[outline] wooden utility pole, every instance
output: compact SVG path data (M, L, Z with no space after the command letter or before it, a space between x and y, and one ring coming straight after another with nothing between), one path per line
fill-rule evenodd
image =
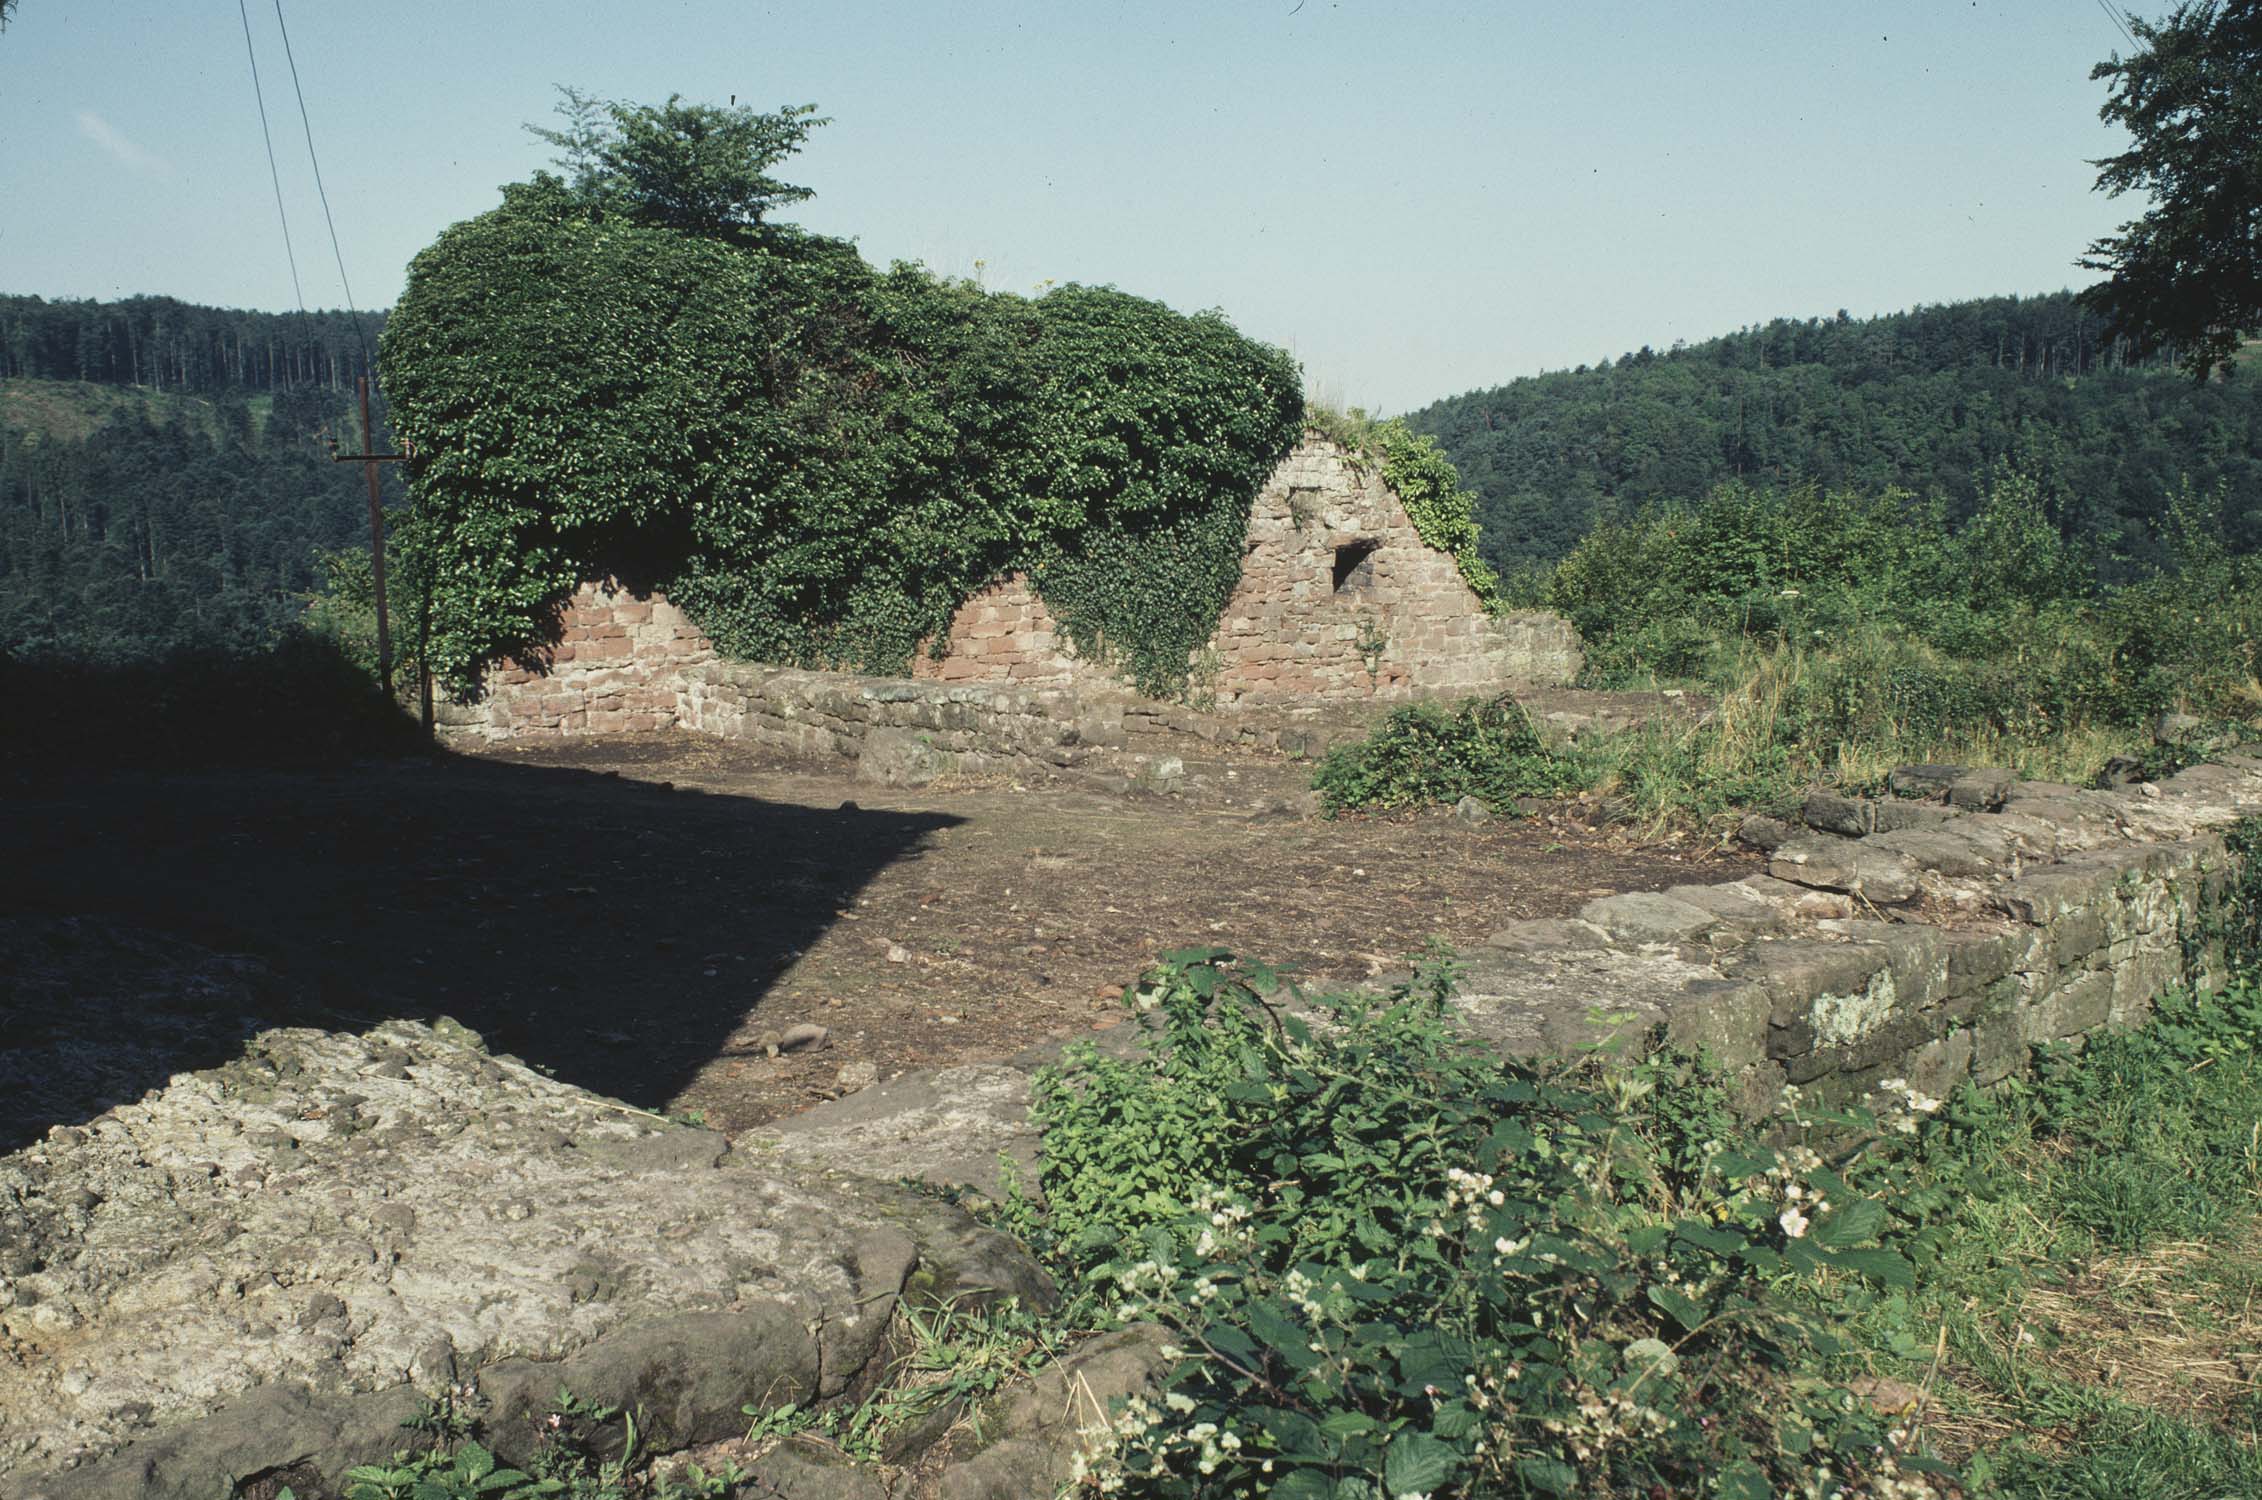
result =
M333 447L334 462L362 462L367 480L373 585L381 682L387 697L392 697L393 681L385 566L383 520L377 464L404 461L408 454L381 454L374 451L368 375L357 378L364 451L357 454L336 454Z

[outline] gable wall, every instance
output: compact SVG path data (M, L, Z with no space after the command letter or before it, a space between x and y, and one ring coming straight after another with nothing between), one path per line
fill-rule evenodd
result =
M1208 645L1193 656L1193 696L1225 705L1243 701L1400 700L1420 695L1453 696L1568 683L1581 666L1580 643L1568 623L1547 611L1488 618L1451 557L1424 544L1405 510L1377 473L1354 464L1341 447L1310 438L1281 463L1253 503L1242 576ZM914 676L952 682L1010 682L1017 686L1066 687L1093 673L1023 575L1015 574L976 595L954 616L947 653L939 660L923 652L914 662ZM1339 548L1371 542L1375 549L1343 590L1334 583Z

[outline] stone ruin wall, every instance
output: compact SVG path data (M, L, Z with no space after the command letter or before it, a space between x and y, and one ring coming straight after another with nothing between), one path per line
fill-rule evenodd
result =
M2031 1048L2143 1022L2169 987L2221 982L2221 950L2213 928L2237 861L2224 836L2238 818L2262 814L2262 754L2242 753L2152 783L2105 792L2019 779L2004 771L1905 766L1893 776L1896 794L1873 800L1814 792L1797 823L1748 818L1742 838L1766 854L1766 870L1735 882L1598 898L1572 918L1515 923L1474 954L1458 1005L1473 1031L1508 1052L1561 1053L1591 1045L1665 1042L1705 1050L1735 1081L1742 1113L1759 1120L1779 1115L1786 1085L1825 1107L1861 1102L1896 1078L1943 1099L1965 1079L1986 1087L2025 1069Z
M1242 574L1209 642L1192 656L1192 696L1221 706L1280 702L1401 701L1421 694L1456 696L1570 682L1583 664L1580 642L1565 620L1544 611L1488 617L1451 557L1424 544L1403 506L1378 473L1329 440L1307 439L1280 464L1253 502ZM946 656L917 658L913 676L949 682L1006 682L1029 687L1072 687L1094 675L1024 576L1016 573L970 599L952 620Z
M437 727L445 739L495 739L649 732L678 727L683 670L716 660L712 644L677 606L658 593L638 594L609 579L583 583L558 613L556 638L546 660L506 661L488 670L480 700L467 704L442 701L435 706Z
M1191 695L1201 704L1228 708L1404 700L1423 694L1453 696L1568 683L1581 666L1580 643L1567 621L1543 611L1488 618L1449 557L1422 543L1404 509L1380 478L1333 443L1310 439L1282 462L1253 503L1243 573L1210 642L1192 657ZM742 699L773 679L792 689L765 717L790 722L799 713L792 693L821 691L768 666L699 679L692 670L719 665L713 646L663 594L635 594L608 580L584 584L559 612L557 640L547 661L505 662L489 672L476 702L441 704L437 718L444 737L465 740L701 729L733 720L728 703L709 710L718 693ZM954 615L944 656L916 655L911 680L944 688L993 687L1040 697L1015 700L985 747L980 694L956 700L962 749L1013 758L1027 735L1015 718L1032 708L1072 724L1089 717L1090 705L1129 693L1107 670L1080 658L1025 576L1016 574L990 585ZM891 680L824 672L847 702L871 702L865 686Z

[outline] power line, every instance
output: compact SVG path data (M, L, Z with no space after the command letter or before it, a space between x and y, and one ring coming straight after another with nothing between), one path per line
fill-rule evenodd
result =
M303 315L306 309L288 226L287 217L256 61L245 0L239 0L239 14L242 20L247 50L262 129L286 252L298 307Z
M2133 48L2139 47L2137 41L2122 15L2109 0L2096 0L2099 6Z
M304 130L317 189L347 304L350 319L361 347L364 372L371 368L367 345L343 261L342 252L324 187L310 122L283 15L282 0L274 0L275 8Z

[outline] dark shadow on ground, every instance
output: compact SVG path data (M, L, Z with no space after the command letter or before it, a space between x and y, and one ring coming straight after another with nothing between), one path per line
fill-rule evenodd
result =
M451 1016L556 1077L650 1108L662 1108L702 1066L724 1051L774 980L890 862L919 857L925 836L956 821L948 815L805 807L659 787L597 773L439 756L307 772L116 773L0 783L0 916L18 918L0 945L0 1049L26 1063L38 1034L116 1027L106 1064L77 1087L51 1080L37 1120L0 1108L0 1151L236 1052L248 1010L254 1023L361 1027L386 1018ZM167 955L132 952L113 924L156 930L221 953L255 955L266 967L166 978Z

